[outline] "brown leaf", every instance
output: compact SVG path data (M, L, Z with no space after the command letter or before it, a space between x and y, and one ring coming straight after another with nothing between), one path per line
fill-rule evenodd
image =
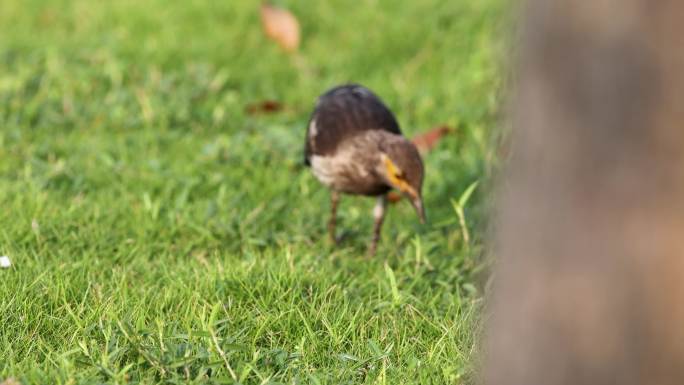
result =
M403 196L394 191L390 191L387 195L387 201L391 204L397 203L397 202L401 201L402 197Z
M282 103L274 100L265 100L260 102L254 103L247 105L245 109L248 114L253 115L262 114L273 113L281 111L284 107Z
M412 141L416 146L421 153L425 153L433 149L445 135L454 132L453 128L443 125L434 128L426 132L418 134L413 137Z
M267 36L278 43L283 49L289 52L293 52L298 49L300 42L300 28L299 23L295 16L290 12L286 10L266 3L262 3L261 8L261 20L264 31Z
M4 381L0 383L0 385L21 385L21 383L13 378L10 377L10 378L5 379Z

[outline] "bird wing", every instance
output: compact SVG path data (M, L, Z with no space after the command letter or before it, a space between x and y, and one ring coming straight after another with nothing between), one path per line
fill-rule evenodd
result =
M309 159L313 155L333 155L338 145L346 139L362 131L371 130L384 130L397 134L401 134L399 125L394 115L376 95L366 88L359 85L351 84L336 87L320 96L308 124L305 146L305 164L310 165Z

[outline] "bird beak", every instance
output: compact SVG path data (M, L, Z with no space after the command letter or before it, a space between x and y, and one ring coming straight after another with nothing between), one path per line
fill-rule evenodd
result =
M416 212L419 217L421 224L425 224L426 222L425 210L424 209L422 198L421 196L418 196L412 199L411 198L411 203L414 208L415 208Z

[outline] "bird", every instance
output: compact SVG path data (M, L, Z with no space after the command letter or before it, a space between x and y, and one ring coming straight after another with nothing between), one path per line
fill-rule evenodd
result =
M376 203L373 210L374 223L372 237L368 252L370 256L375 255L387 209L387 193L394 190L405 196L414 208L421 223L425 223L425 211L423 203L422 190L424 175L424 165L418 150L410 140L403 136L395 115L373 91L359 84L344 84L333 88L319 96L307 125L304 152L304 162L311 170L316 179L330 189L330 217L328 223L328 232L333 243L337 243L336 232L337 208L342 194L376 197Z

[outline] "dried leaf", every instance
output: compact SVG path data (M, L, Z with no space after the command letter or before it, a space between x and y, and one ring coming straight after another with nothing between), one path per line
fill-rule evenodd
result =
M274 100L265 100L260 102L254 103L247 105L245 109L248 114L253 115L269 113L274 113L283 110L284 107L282 103Z
M266 3L262 3L261 8L261 20L264 31L267 36L278 43L283 49L289 52L293 52L298 49L300 42L300 28L299 23L295 16L290 12L286 10Z
M0 385L21 385L21 383L15 379L10 377L10 378L5 379L4 381L0 383Z
M390 204L393 204L398 202L402 199L402 195L394 191L390 191L387 195L387 199Z
M416 146L421 153L425 153L433 149L439 142L444 136L454 131L451 127L445 126L439 126L426 132L417 135L413 137L412 141Z

